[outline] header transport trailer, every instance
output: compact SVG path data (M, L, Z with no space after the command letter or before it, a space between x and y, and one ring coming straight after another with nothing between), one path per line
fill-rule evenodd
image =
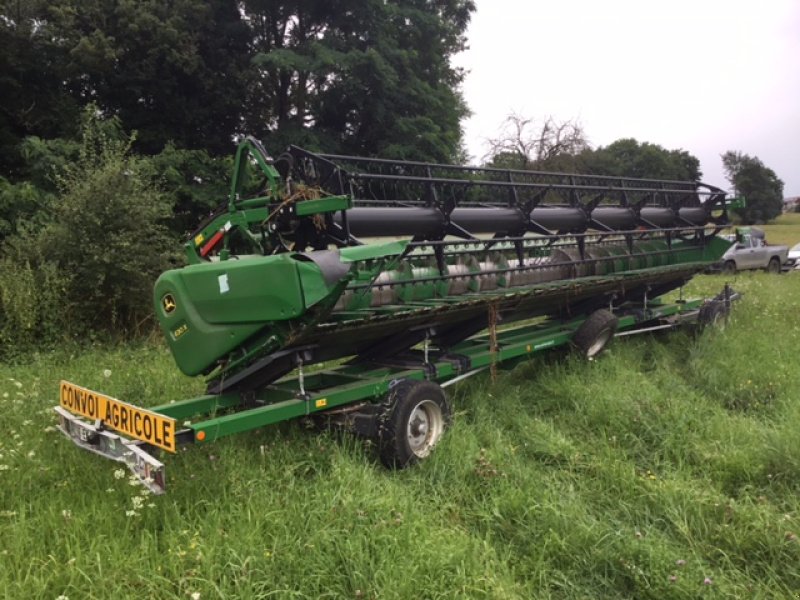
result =
M61 430L81 447L126 464L154 493L165 491L165 471L155 452L174 453L181 444L208 443L221 437L290 419L310 416L376 440L381 461L389 467L404 467L426 457L444 432L452 413L442 388L496 365L510 366L536 352L569 344L591 359L615 336L713 321L726 313L733 295L727 288L717 299L664 301L662 297L718 261L732 243L717 234L728 224L725 192L703 183L471 167L311 153L293 146L273 161L257 141L249 137L238 146L229 198L185 243L187 266L161 274L154 288L155 311L173 357L183 374L206 377L206 394L144 409L63 380L57 411Z

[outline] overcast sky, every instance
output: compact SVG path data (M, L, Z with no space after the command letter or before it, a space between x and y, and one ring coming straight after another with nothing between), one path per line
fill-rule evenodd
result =
M539 120L551 114L556 120L580 120L592 146L605 145L625 136L689 152L700 158L704 181L728 189L719 155L730 149L757 156L785 182L785 196L800 196L800 0L516 0L476 0L477 8L468 32L469 49L456 57L455 63L468 71L462 92L473 114L464 124L466 146L476 162L486 154L486 139L497 134L505 117L512 112Z

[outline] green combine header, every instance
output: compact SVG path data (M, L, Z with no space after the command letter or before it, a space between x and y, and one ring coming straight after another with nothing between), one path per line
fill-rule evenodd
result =
M163 273L153 289L156 315L177 365L186 375L206 377L208 393L198 398L168 402L147 411L63 381L58 412L62 430L81 446L127 464L156 492L164 491L164 465L151 455L155 447L174 452L179 443L207 443L219 437L292 418L308 416L376 439L383 463L403 467L425 457L443 434L451 411L442 388L487 368L510 366L538 351L569 343L591 359L615 336L715 319L728 310L730 291L710 301L662 302L661 297L720 259L731 243L717 234L728 222L724 191L702 183L483 168L319 154L294 147L272 160L257 141L248 137L238 148L228 200L193 233L185 245L187 266ZM310 366L331 361L338 366L309 372ZM91 412L75 398L94 399ZM124 425L114 415L129 414ZM176 424L192 418L187 428Z

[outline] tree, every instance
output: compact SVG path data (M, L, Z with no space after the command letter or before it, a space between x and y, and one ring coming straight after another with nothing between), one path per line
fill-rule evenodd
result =
M213 154L228 154L233 148L232 139L241 123L250 57L248 28L242 20L237 0L174 0L167 3L156 0L108 2L104 0L54 0L46 14L47 24L67 57L64 74L73 97L82 105L94 103L107 115L117 115L129 130L137 131L137 149L149 154L159 153L170 140L181 148L203 149Z
M670 180L697 181L702 177L699 159L684 150L668 150L659 145L646 142L640 142L631 138L623 138L605 147L584 151L579 158L582 168L587 172L600 175L609 175Z
M74 135L78 131L80 105L69 93L64 80L66 56L47 20L49 3L41 0L29 0L25 2L4 1L0 5L0 78L3 99L0 103L0 174L12 182L28 177L26 161L22 154L22 142L29 135L51 138Z
M152 285L158 275L177 262L178 244L165 225L172 214L171 200L160 188L149 159L131 154L132 138L119 136L93 110L88 108L76 158L56 174L57 193L36 223L26 223L4 241L0 265L0 342L20 326L32 341L45 341L55 328L42 328L40 321L45 318L64 333L77 334L89 330L113 332L117 329L134 328L152 315ZM60 323L53 323L49 314L64 316ZM14 280L16 269L23 273L19 281Z
M488 140L490 149L484 160L490 165L495 167L517 169L531 169L572 170L574 157L589 149L589 144L582 127L579 122L570 120L561 122L549 115L540 125L533 119L513 113L506 118L499 136Z
M93 104L106 116L118 117L127 129L137 131L136 150L149 154L159 153L169 141L184 149L201 149L215 155L232 153L234 135L240 131L251 68L250 33L235 0L176 0L172 2L146 1L62 0L21 2L5 0L0 5L0 79L4 97L0 106L0 173L12 182L29 179L28 163L22 153L24 138L32 136L47 140L78 137L82 107Z
M249 0L243 3L246 18L252 29L257 54L254 60L259 75L249 95L247 129L263 137L269 132L268 145L275 151L290 142L328 151L444 161L452 160L458 152L461 134L460 121L467 111L457 88L464 74L450 66L449 58L464 47L464 33L474 6L472 0L343 0L333 3L323 1L274 3L268 0Z
M761 224L773 219L781 214L783 206L783 194L784 184L772 169L766 167L760 159L735 151L728 151L721 156L727 178L735 190L736 195L743 195L746 200L746 207L742 209L737 209L736 212L745 224Z

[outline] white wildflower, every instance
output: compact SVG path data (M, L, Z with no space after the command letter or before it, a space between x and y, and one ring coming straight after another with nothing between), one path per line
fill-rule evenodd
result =
M61 512L63 518L68 519L70 519L72 516L71 510L67 509L63 509Z
M34 458L36 454L35 450L31 450L27 453L27 457L32 459L33 458Z
M66 595L63 594L56 597L56 600L69 600L69 597Z
M200 600L201 596L202 595L198 592L193 592L190 596L191 600Z
M135 496L131 498L132 504L134 509L139 509L143 507L144 501L142 497L138 496Z
M23 384L19 381L14 381L14 385L18 388L21 388Z
M116 469L114 472L114 478L116 479L120 479L124 478L126 473L124 469Z
M127 517L133 517L138 516L138 513L134 510L126 510L125 514L126 514Z
M6 471L10 469L9 465L1 464L0 465L0 471Z
M109 369L105 369L103 372L104 377L107 378L108 378L112 375L112 371Z

